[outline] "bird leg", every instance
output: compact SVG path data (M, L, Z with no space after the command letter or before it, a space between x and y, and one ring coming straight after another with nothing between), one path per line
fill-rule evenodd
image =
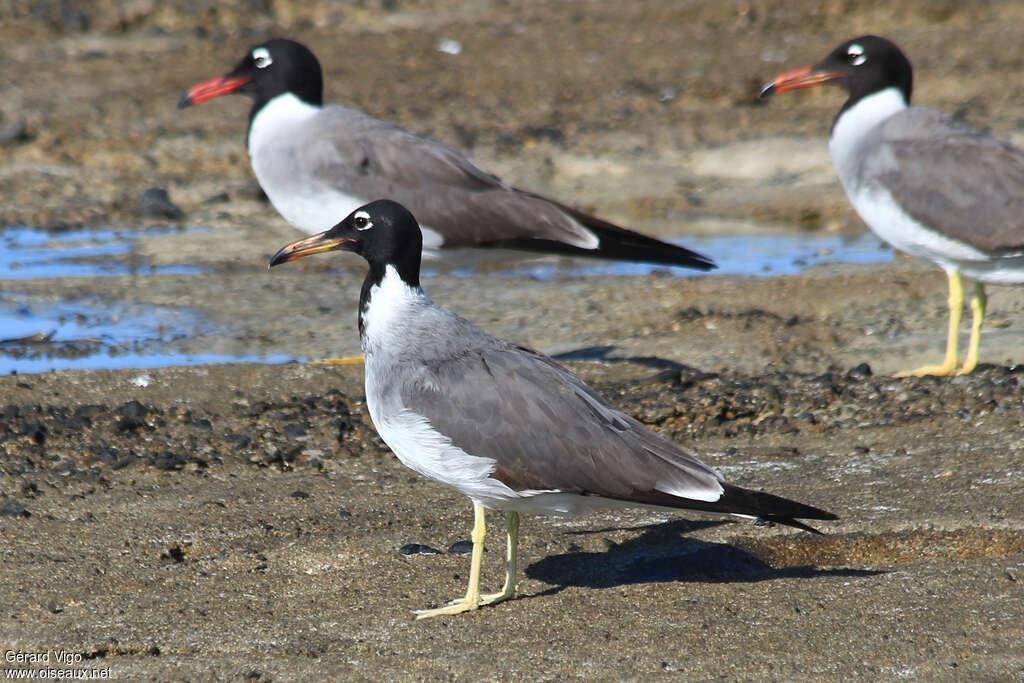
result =
M315 365L360 365L364 363L364 357L361 355L357 356L331 357L310 361L310 364Z
M963 365L957 374L967 374L973 371L977 365L982 323L983 323L987 303L987 299L983 283L975 282L975 293L971 300L972 318L972 326L967 355Z
M914 370L897 373L896 377L935 375L947 376L954 373L958 364L958 337L963 305L963 291L959 271L952 270L948 272L949 286L949 324L946 354L944 361L941 365L925 366Z
M503 589L498 592L481 596L480 601L481 605L497 603L515 597L517 589L516 579L517 567L517 550L519 519L518 512L506 512L507 553L506 558L506 576Z
M465 597L451 601L446 605L440 608L414 611L418 619L428 618L443 615L456 614L477 609L481 603L479 583L481 564L486 527L485 512L483 506L479 503L474 501L474 523L471 538L473 545L469 581Z

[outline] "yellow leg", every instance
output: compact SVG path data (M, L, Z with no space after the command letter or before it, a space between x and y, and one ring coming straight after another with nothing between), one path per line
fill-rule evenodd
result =
M957 374L967 374L973 371L977 365L980 342L981 330L984 318L987 302L984 286L980 281L975 283L975 293L971 300L972 316L972 325L968 351L963 366Z
M506 512L506 519L507 551L506 558L506 577L503 589L496 593L481 596L481 605L492 604L513 598L516 594L517 588L516 580L517 566L517 548L519 521L519 515L515 512Z
M961 279L958 271L953 270L948 273L949 283L949 325L945 361L940 365L926 366L913 370L898 373L894 376L900 377L932 375L951 375L957 369L958 359L958 337L963 305L963 293Z
M364 363L364 357L361 355L357 356L331 357L310 361L310 364L315 365L360 365Z
M454 600L440 608L424 610L416 610L417 619L429 618L441 615L456 614L477 609L481 603L481 598L479 588L480 571L486 527L484 507L478 503L474 502L474 525L471 537L473 544L469 581L466 594L464 598Z

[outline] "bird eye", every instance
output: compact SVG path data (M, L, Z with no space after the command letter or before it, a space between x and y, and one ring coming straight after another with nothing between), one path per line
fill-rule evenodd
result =
M361 211L356 214L353 219L353 224L356 229L361 231L369 229L374 226L367 213Z
M850 64L854 66L859 66L863 64L867 61L867 57L864 53L863 47L859 44L851 44L847 51L847 59Z
M252 57L257 68L263 69L269 66L274 62L268 50L263 47L258 47L253 50Z

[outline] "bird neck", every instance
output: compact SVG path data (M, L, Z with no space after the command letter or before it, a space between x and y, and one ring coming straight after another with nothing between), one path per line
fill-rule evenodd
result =
M254 148L261 146L263 142L278 136L283 130L304 125L321 110L322 106L308 102L290 92L285 92L264 100L258 94L255 99L250 114L248 133L248 146L251 153Z
M403 274L402 270L394 264L372 263L362 285L360 297L358 323L361 341L365 352L369 343L389 333L395 321L410 313L410 309L429 300L419 285L417 261L416 268L411 275L407 272Z
M830 137L830 150L836 164L844 164L869 131L884 121L908 107L908 101L900 89L893 86L857 99L850 98L836 117Z

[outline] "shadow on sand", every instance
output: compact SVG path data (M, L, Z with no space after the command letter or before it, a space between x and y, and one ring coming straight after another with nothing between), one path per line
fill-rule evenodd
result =
M546 557L526 567L526 576L553 585L546 593L551 594L570 586L605 588L630 584L675 581L716 583L753 582L785 578L812 578L826 576L866 577L884 573L883 571L834 567L796 566L772 567L755 555L729 544L709 542L686 537L690 532L729 523L725 521L673 521L640 527L641 535L623 543L616 544L609 541L609 548L603 552L572 552ZM602 533L613 529L604 529L599 531L573 532L580 534Z

